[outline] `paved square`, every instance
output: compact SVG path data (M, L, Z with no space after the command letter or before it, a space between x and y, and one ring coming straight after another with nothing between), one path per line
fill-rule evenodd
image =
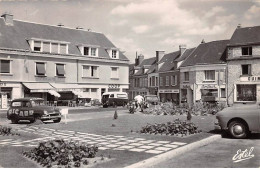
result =
M167 151L171 149L171 148L162 147L158 147L154 149L156 150Z
M148 150L144 152L150 153L157 154L159 154L163 152L164 151L154 150Z

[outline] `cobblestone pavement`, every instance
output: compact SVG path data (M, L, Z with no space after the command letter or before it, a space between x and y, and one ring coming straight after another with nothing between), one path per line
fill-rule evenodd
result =
M78 132L67 130L58 130L47 128L41 128L37 126L31 126L29 127L25 125L20 125L15 128L20 132L31 133L43 136L44 137L29 140L25 140L17 139L15 140L11 138L0 140L0 146L15 146L36 147L40 142L57 139L61 138L67 141L71 140L76 141L80 143L85 143L89 145L97 145L99 148L99 150L126 150L136 152L142 152L155 154L159 154L175 149L187 144L183 142L167 141L160 141L144 139L144 138L129 137L113 135L102 135Z

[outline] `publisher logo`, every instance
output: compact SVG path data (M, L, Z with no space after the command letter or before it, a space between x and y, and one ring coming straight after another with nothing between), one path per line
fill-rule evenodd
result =
M254 157L254 154L252 154L254 149L254 147L252 147L248 150L249 149L245 149L243 152L240 148L235 155L234 155L232 159L234 163L240 162Z

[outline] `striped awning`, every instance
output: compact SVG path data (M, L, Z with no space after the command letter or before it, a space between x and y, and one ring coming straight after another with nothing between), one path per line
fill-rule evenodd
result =
M61 95L59 93L54 90L49 90L48 93L56 97L60 97Z
M24 86L30 90L30 92L48 92L50 90L54 90L54 88L48 83L24 83L26 82L22 83Z

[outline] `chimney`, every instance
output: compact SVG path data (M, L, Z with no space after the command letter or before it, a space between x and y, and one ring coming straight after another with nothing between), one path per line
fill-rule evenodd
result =
M138 65L141 64L144 59L144 55L140 54L138 57Z
M241 24L238 24L237 27L237 29L241 28Z
M206 40L202 39L201 44L205 43L205 41Z
M64 24L60 23L56 26L63 27L64 27Z
M185 44L181 44L180 46L179 44L180 56L182 56L186 49L186 45Z
M13 25L13 15L10 13L4 13L4 15L3 13L1 17L3 17L5 21L5 24L8 25Z
M156 51L156 62L159 62L161 60L165 53L165 51Z

